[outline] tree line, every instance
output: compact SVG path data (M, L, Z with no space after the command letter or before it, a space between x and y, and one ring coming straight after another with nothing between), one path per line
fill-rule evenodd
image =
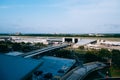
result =
M44 45L43 43L35 43L33 44L28 42L28 43L21 42L21 43L14 42L8 41L0 41L0 53L6 53L12 51L18 51L23 52L27 52L38 49L42 48L47 46L48 45Z
M85 51L85 53L79 53L74 51L64 49L60 50L52 51L46 54L46 55L51 56L59 57L64 58L74 59L77 57L75 57L76 55L79 60L83 60L84 64L85 63L91 62L98 61L106 63L110 60L112 60L111 63L112 61L112 66L117 67L119 67L120 69L120 51L118 50L114 50L110 51L106 49L94 50Z
M120 36L119 32L117 35L117 33L115 34L110 33L112 34L102 34L101 36L101 34L98 36L95 34L91 35L87 34L48 34L50 33L46 34L41 34L43 33L39 34L18 34L20 35L13 34L9 34L5 33L7 34L0 34L0 36L42 36L49 37L47 36L51 37L108 37L109 38L110 37L119 38Z
M110 51L106 49L102 49L100 50L94 50L88 51L86 52L85 57L86 62L99 61L104 62L108 62L106 61L111 60L112 64L112 66L117 67L119 67L120 69L120 51L118 50L114 50Z

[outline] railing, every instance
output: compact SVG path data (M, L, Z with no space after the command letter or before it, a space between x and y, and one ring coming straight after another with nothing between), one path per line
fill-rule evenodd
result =
M83 80L86 76L92 72L93 72L97 70L103 69L105 66L100 66L102 67L97 67L88 71L84 76L79 79L79 80Z
M50 51L56 49L63 48L69 46L69 44L65 44L61 45L55 46L51 46L44 48L40 49L30 52L27 53L19 56L26 58L34 56L42 53Z
M69 76L76 70L80 68L82 66L79 66L75 68L70 71L61 78L61 80L66 80L68 77Z
M62 77L61 80L67 80L72 74L77 74L73 72L77 71L78 69L82 69L83 68L85 69L85 71L83 70L84 71L84 74L83 75L78 74L78 79L75 80L83 80L90 73L94 71L104 68L106 65L100 62L91 62L91 63L87 63L83 65L83 67L79 66L75 68ZM92 68L90 69L90 67ZM92 65L93 65L93 66ZM92 66L92 67L91 66Z

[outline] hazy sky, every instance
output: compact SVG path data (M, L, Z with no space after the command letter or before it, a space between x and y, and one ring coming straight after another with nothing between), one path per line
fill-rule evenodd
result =
M16 32L29 33L120 33L120 0L0 0L0 33L7 33L5 32L12 33Z

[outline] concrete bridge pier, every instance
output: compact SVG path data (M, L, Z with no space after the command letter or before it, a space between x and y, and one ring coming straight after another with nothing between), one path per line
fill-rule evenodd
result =
M75 43L75 38L72 38L72 43Z
M62 40L63 44L65 41L65 37L63 37Z

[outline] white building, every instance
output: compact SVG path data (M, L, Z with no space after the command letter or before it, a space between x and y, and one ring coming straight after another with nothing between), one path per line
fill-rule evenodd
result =
M48 44L47 39L38 37L15 37L13 36L12 38L14 42L18 42L18 43L22 42L29 43L27 42L34 43L39 43Z
M83 46L92 42L97 41L93 39L81 39L77 42L79 43L74 44L73 47L74 48L78 48L79 46Z

